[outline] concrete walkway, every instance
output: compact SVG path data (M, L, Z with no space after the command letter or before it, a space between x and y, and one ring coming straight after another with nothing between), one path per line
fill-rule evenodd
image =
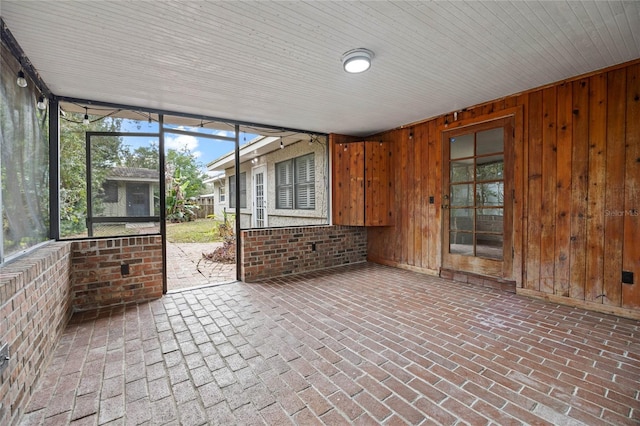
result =
M171 243L167 242L167 288L169 292L179 290L206 285L225 283L236 280L236 264L212 262L202 258L202 253L210 253L218 247L222 247L222 242L210 243Z
M375 424L452 425L638 425L640 421L640 322L563 306L374 264L361 264L255 284L239 282L173 293L151 303L75 315L59 343L22 420L22 425L207 425L321 425Z

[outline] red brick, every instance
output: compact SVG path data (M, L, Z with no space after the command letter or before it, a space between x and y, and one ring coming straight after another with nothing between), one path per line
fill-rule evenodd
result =
M386 418L391 415L391 411L386 406L381 403L376 399L366 392L361 392L354 398L356 402L370 414L374 418L379 422L383 421Z
M384 401L385 405L386 405L408 421L412 424L419 424L425 417L425 415L406 402L395 395L393 395Z

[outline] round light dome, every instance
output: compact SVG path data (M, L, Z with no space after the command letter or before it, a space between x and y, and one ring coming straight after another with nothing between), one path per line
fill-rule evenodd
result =
M365 71L369 69L371 65L371 60L373 57L373 52L367 49L362 48L358 48L347 52L342 56L342 60L343 66L345 71L349 73L360 73Z

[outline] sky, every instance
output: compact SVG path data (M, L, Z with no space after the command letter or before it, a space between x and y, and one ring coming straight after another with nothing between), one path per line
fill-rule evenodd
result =
M176 134L165 132L165 149L183 150L186 147L197 159L204 173L209 174L206 167L206 164L234 150L234 142L230 141ZM125 132L136 132L141 133L158 131L158 123L153 123L149 124L143 121L123 120L121 130ZM177 126L176 129L199 133L229 137L234 137L234 132L228 131L221 131L198 127L193 127ZM124 137L123 142L133 150L140 146L154 144L158 143L156 139L132 137ZM241 132L240 137L240 145L244 145L258 135Z

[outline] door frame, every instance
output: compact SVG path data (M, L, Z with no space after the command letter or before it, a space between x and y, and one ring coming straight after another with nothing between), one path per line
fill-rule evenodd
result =
M263 194L264 224L262 228L268 227L268 210L267 206L268 196L268 185L267 164L262 164L252 168L251 172L252 190L252 226L257 227L257 212L258 208L257 203L256 177L256 174L263 173L264 177L263 184Z
M517 287L523 287L523 261L525 254L525 246L523 242L527 219L524 215L524 203L526 196L523 178L524 174L524 137L523 106L516 106L499 111L476 117L457 120L440 126L441 143L444 144L450 131L469 128L499 120L512 118L512 144L505 144L505 150L510 149L511 165L505 169L505 180L509 179L510 185L509 191L505 190L505 209L509 205L512 220L506 225L511 227L510 249L505 250L505 255L502 263L502 267L495 271L498 279L515 281ZM448 269L446 265L446 253L448 246L445 242L445 234L449 231L444 227L449 225L444 215L449 212L442 208L440 248L438 255L440 264L442 269ZM448 152L443 145L441 151L441 158L440 173L444 173L446 167L445 162L450 160L444 156ZM442 174L440 185L440 192L449 194L444 184L450 180ZM472 261L468 266L464 272L476 273ZM446 202L442 200L443 207ZM511 255L507 252L511 250Z
M93 207L93 194L92 183L93 175L92 171L93 167L92 162L92 139L100 137L126 137L157 138L159 146L163 147L163 139L161 133L123 132L104 132L100 131L92 132L90 131L85 133L85 165L87 216L86 215L87 237L93 238L93 224L104 223L131 222L160 222L161 233L164 239L164 231L163 231L165 216L164 211L164 202L161 196L160 211L158 216L151 213L151 207L148 215L140 216L118 216L106 217L94 216ZM162 172L158 171L158 178L159 187L161 191L164 189L164 181ZM164 157L159 154L160 171L163 166ZM154 205L153 198L150 193L150 206ZM166 283L163 283L163 293L166 289ZM126 207L126 186L125 184L125 209ZM148 184L151 191L152 185Z

